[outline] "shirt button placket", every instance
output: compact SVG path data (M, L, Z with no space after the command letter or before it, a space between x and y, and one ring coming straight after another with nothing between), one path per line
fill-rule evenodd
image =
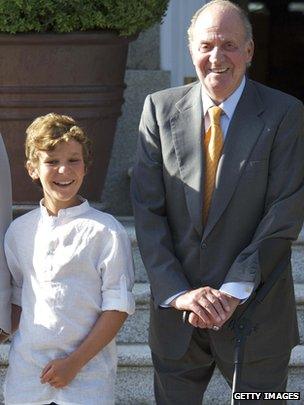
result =
M48 263L47 267L47 271L51 271L50 272L53 270L53 260L56 248L56 245L57 241L55 240L51 240L49 243L48 249L46 255L47 255L47 259L46 257Z

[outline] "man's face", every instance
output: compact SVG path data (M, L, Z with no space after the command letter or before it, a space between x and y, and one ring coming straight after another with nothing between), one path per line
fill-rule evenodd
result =
M198 77L211 99L218 104L229 97L236 89L239 85L245 73L247 65L252 60L254 46L251 40L246 39L245 31L242 20L236 11L230 8L214 5L207 9L199 15L193 30L193 39L190 45L190 49L192 58Z

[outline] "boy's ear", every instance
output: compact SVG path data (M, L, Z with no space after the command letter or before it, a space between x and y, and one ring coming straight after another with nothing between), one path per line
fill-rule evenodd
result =
M33 166L33 163L28 161L27 163L26 161L26 166L28 173L33 180L37 180L39 179L39 175L37 167L36 168L34 164Z

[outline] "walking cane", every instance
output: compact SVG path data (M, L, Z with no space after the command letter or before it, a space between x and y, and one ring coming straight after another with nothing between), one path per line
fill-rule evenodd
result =
M259 260L262 273L268 275L266 281L259 286L249 304L242 314L236 319L231 322L230 327L234 330L236 338L234 357L234 370L231 399L231 405L240 405L240 400L233 399L236 392L241 392L241 376L245 345L247 337L252 333L256 326L253 326L251 319L257 306L262 303L264 299L278 280L290 262L290 241L279 239L270 239L262 243L264 244L259 249Z
M234 330L236 338L234 357L234 370L231 399L231 405L240 405L240 400L234 400L234 393L241 391L241 375L246 339L258 325L252 325L251 318L257 306L262 303L264 299L278 280L288 265L290 261L291 252L290 251L291 241L284 239L274 238L268 239L262 242L259 248L259 264L263 275L266 281L261 283L250 300L250 302L242 314L237 319L230 321L230 328ZM183 311L183 323L188 324L188 319L191 311Z

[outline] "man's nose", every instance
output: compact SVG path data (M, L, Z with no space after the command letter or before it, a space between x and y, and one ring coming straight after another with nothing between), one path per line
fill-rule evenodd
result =
M215 63L221 61L223 57L223 54L220 48L218 47L214 47L210 53L209 60L211 63Z

